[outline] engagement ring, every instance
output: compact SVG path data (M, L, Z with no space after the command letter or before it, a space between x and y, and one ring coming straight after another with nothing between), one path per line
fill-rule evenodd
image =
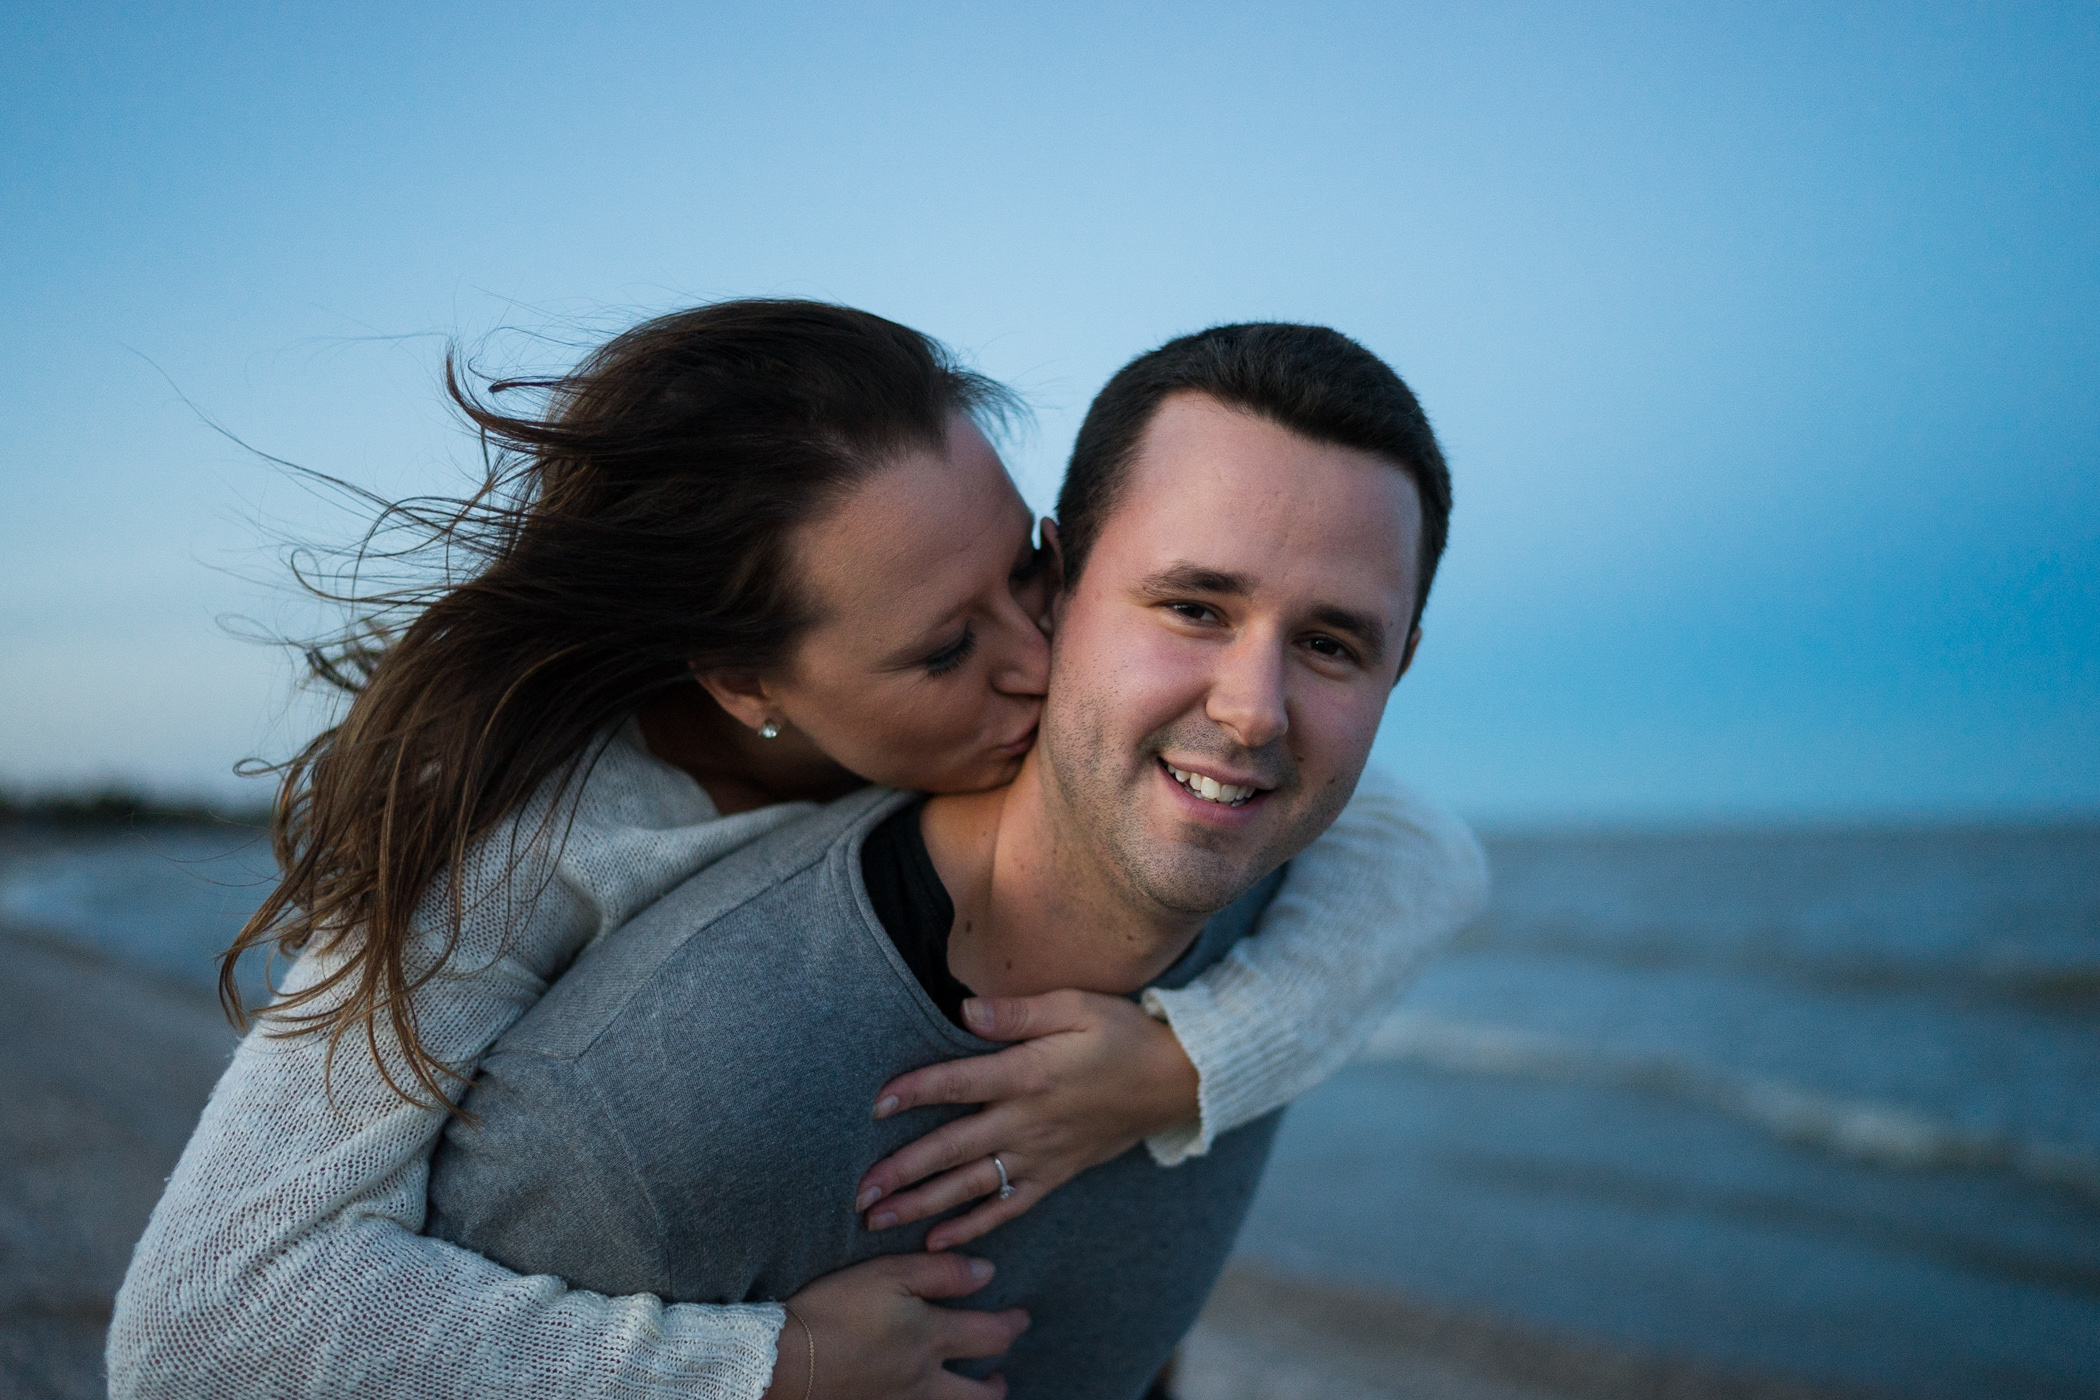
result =
M1007 1171L998 1154L992 1154L991 1161L998 1173L999 1181L998 1199L1003 1200L1010 1198L1014 1193L1014 1189L1010 1183Z

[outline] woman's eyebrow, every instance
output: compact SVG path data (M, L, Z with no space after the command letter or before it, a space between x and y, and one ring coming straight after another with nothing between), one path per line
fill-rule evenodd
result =
M886 670L911 670L926 664L929 658L943 653L946 649L962 640L963 632L952 637L932 638L900 651L885 659L882 665Z
M964 609L954 609L930 625L914 634L913 639L886 653L878 665L886 669L907 669L922 664L927 656L956 640L956 627Z

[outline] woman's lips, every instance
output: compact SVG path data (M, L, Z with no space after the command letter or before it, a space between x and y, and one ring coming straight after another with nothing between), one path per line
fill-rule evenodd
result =
M1004 757L1013 758L1025 755L1034 745L1037 735L1038 726L1032 724L1019 738L996 747L994 751Z

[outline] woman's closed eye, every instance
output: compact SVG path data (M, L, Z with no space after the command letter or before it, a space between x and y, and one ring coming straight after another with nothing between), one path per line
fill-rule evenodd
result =
M929 676L938 677L948 674L962 665L973 654L976 647L974 627L966 626L959 638L926 657L922 663Z

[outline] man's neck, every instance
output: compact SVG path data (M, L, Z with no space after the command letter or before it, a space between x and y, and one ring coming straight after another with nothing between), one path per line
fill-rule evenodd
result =
M931 798L921 817L928 853L957 909L949 944L949 967L957 978L981 995L1029 995L1065 987L1125 995L1150 983L1185 951L1202 927L1204 918L1161 909L1128 889L1126 880L1059 814L1038 754L1031 754L1014 784L995 792Z

